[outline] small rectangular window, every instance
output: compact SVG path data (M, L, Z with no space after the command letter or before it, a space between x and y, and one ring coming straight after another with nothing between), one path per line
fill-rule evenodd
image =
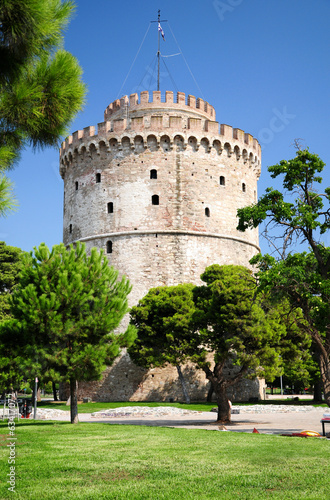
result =
M101 173L96 173L96 183L100 183L101 181Z
M108 202L107 206L107 210L108 214L113 213L113 202Z
M157 195L153 195L152 198L152 205L159 205L159 196Z

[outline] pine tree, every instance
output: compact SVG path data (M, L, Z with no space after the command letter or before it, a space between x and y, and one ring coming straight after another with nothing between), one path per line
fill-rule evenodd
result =
M216 264L208 267L201 276L206 285L198 286L187 284L151 289L138 305L131 309L131 323L138 329L138 338L128 351L133 360L139 365L145 367L163 366L167 363L177 366L190 361L199 369L203 370L207 379L211 382L218 405L218 420L225 423L231 420L230 407L227 395L227 389L235 385L244 377L266 376L271 380L282 371L282 365L291 359L296 371L305 374L305 355L308 355L308 338L297 328L292 327L287 321L288 309L283 303L280 308L267 308L256 294L256 285L251 271L241 266L226 265L220 266ZM235 365L232 370L225 370L229 363ZM214 364L209 360L213 354Z
M0 0L0 173L12 167L19 159L20 152L24 146L31 145L35 148L43 148L47 146L58 146L60 139L67 134L67 127L76 114L82 107L84 101L85 87L81 79L81 68L73 55L63 49L63 32L74 9L72 1L50 0ZM7 177L2 175L1 179L2 187L0 194L0 216L13 207L13 202L10 183Z
M2 324L0 339L3 345L12 346L14 354L20 359L21 369L32 377L42 373L44 380L55 380L59 378L70 382L71 400L71 423L77 423L77 381L86 381L99 379L104 369L118 356L121 347L129 347L135 338L135 329L130 325L124 334L113 334L128 310L127 299L131 287L125 276L118 282L118 272L109 266L106 257L94 247L87 257L84 244L77 243L76 247L67 250L63 244L55 246L51 251L43 244L26 257L18 285L14 292L11 302L12 319Z
M6 245L5 242L0 242L0 323L10 317L10 297L18 281L19 272L21 268L23 252L18 248ZM17 368L17 364L15 359L13 359L11 348L6 348L3 344L0 348L0 391L1 395L6 389L14 388L16 389L22 377L22 375Z
M23 254L22 250L16 247L9 246L4 242L0 242L0 321L2 321L9 316L10 312L9 298L18 282L18 277L21 267Z

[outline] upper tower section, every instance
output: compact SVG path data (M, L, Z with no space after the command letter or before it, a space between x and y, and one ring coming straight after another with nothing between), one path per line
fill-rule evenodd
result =
M186 98L185 92L177 92L176 99L172 91L165 91L165 101L161 101L161 91L153 91L152 96L150 96L148 91L143 91L140 95L140 101L137 93L131 94L130 97L126 96L111 103L106 109L104 113L104 120L126 118L128 113L133 116L143 114L143 115L148 111L152 113L160 110L163 114L165 110L172 111L183 111L192 112L200 118L204 118L215 122L215 112L214 107L207 102L200 98L190 95Z
M147 276L152 252L162 271L157 271L148 288L158 283L170 283L171 274L183 282L197 282L205 267L213 263L236 263L248 265L250 259L258 249L258 229L252 229L242 234L237 231L237 209L255 203L257 199L257 182L261 167L261 154L259 142L249 134L216 121L214 108L203 100L178 92L175 98L172 92L166 92L164 103L158 90L152 94L143 91L138 99L137 94L114 101L105 109L105 122L74 132L63 144L61 150L60 169L64 182L64 227L63 240L65 244L80 240L105 249L112 264L122 270L125 259ZM178 268L173 274L173 261ZM127 276L131 276L133 272L126 270ZM164 272L164 279L159 277Z
M214 107L202 99L180 92L174 96L173 91L166 91L164 101L160 91L155 91L151 94L147 91L142 91L140 97L135 93L112 102L106 109L104 113L104 122L99 123L97 127L91 126L75 132L63 142L60 153L61 161L61 175L63 176L73 154L80 151L84 147L88 150L94 146L98 152L100 143L105 144L108 151L112 151L115 140L120 152L128 143L130 148L136 152L140 152L148 148L148 143L152 139L159 148L165 136L169 150L176 146L184 150L191 144L196 151L203 145L209 152L214 149L221 156L235 157L237 161L251 165L258 179L260 175L261 165L261 149L258 141L249 134L240 129L217 123Z

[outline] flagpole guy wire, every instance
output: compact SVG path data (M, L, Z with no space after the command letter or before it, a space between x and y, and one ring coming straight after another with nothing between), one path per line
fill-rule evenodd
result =
M174 34L170 25L170 23L168 23L170 30L180 52L189 71L199 91L202 98L204 99L203 93L202 92L192 72L184 55L180 46L179 45L177 40Z
M120 96L123 88L126 82L133 67L137 58L142 47L146 37L149 31L150 27L150 22L142 41L134 59L129 70L123 83L118 93L117 98L117 100Z
M160 23L163 22L169 22L166 20L161 20L160 15L160 10L158 10L158 17L157 21L150 21L142 41L134 59L123 83L118 93L117 98L118 99L134 65L143 45L152 23L158 23L158 44L157 59L158 63L157 80L157 90L160 91L160 60L161 54L160 49L160 34L165 42L165 35ZM162 56L163 59L167 57L172 57L178 55L182 55L182 56L187 68L191 75L195 84L199 91L202 98L205 99L202 92L191 70L179 44L169 23L168 23L171 33L180 52L178 54L174 54L166 56ZM164 60L163 62L168 72L169 72Z

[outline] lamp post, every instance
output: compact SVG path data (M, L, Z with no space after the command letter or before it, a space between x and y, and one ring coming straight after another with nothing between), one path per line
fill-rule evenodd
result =
M35 380L35 384L34 397L34 419L36 419L37 409L37 393L38 383L38 379L36 376Z

